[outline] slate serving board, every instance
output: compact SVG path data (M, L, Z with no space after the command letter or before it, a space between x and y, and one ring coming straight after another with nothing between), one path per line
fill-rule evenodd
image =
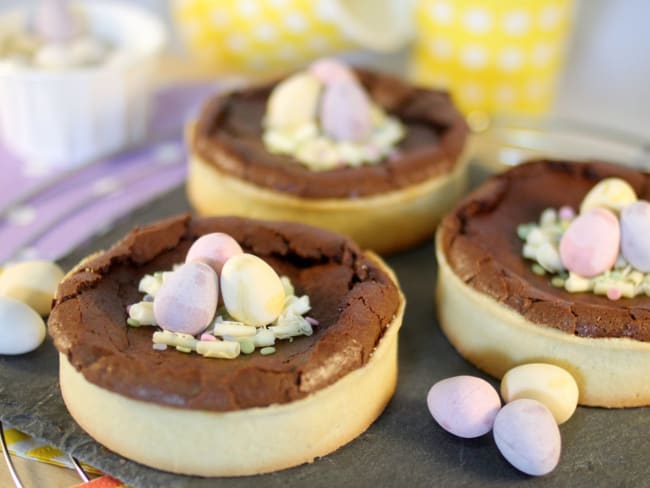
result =
M516 471L499 454L490 434L475 440L458 439L438 428L428 412L425 399L428 390L435 381L452 375L471 374L486 377L459 356L441 333L436 322L433 298L436 270L433 245L429 245L389 258L388 262L395 269L407 298L405 322L400 334L399 381L396 394L381 417L362 435L350 444L310 465L252 478L209 479L174 475L144 467L112 453L95 442L80 429L68 414L60 395L57 380L58 358L50 341L33 353L19 357L0 356L0 418L5 424L42 439L135 487L242 487L252 485L275 487L296 486L324 487L341 486L510 486L528 481L538 486L622 486L627 487L650 486L650 408L619 410L581 408L561 429L563 448L560 464L554 472L544 478L531 478ZM85 255L109 246L134 226L189 210L183 190L179 188L133 214L110 233L99 238L60 262L67 270ZM206 459L219 454L206 452Z

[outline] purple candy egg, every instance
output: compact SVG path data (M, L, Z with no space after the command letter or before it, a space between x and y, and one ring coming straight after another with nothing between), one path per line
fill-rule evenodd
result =
M621 251L625 259L635 268L640 271L645 273L650 272L650 205L647 201L639 200L624 207L621 212Z
M218 278L216 272L207 264L200 262L190 262L184 264L171 273L165 280L156 294L153 305L156 322L165 330L196 335L205 330L212 320L217 307L218 291Z
M551 412L544 404L532 399L518 399L507 404L500 410L494 422L493 436L498 449L507 461L519 470L529 475L538 476L547 474L555 468L559 461L561 449L561 438L558 426Z
M326 85L321 102L320 121L322 129L327 136L337 141L366 141L372 132L372 123L371 106L368 97L361 86L355 79L350 80L339 80Z
M501 405L499 394L488 382L480 378L466 375L448 378L435 383L430 390L427 397L427 403L432 416L441 427L454 435L465 438L473 438L481 436L490 431L495 417Z

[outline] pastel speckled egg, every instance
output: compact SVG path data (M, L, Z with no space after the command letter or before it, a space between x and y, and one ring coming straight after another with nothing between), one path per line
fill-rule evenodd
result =
M518 366L507 371L501 382L501 395L506 403L523 398L536 400L548 407L558 424L562 424L572 416L578 404L579 392L576 381L570 373L564 369L554 365L545 363L531 363Z
M368 97L359 83L355 79L336 81L326 85L322 98L320 110L320 122L325 135L336 141L352 141L361 142L367 140L372 130L372 114L371 105Z
M558 465L561 449L561 440L559 428L550 410L543 404L535 400L527 399L519 399L505 405L499 412L494 420L493 435L497 447L506 460L516 468L524 473L535 476L541 476L549 473Z
M59 282L63 279L64 274L60 267L53 262L42 260L20 262L7 266L0 275L0 296L7 296L22 301L43 316L49 314L52 300Z
M463 375L449 378L439 381L432 386L427 396L428 407L433 417L440 426L454 435L465 438L473 438L481 436L491 431L495 417L501 406L501 401L497 392L487 381L477 377Z
M223 233L211 233L202 236L193 243L186 256L186 262L200 261L210 265L215 271L220 272L225 262L232 256L244 253L237 241L227 234Z
M265 125L279 130L296 128L306 124L313 123L316 119L322 86L319 79L310 73L296 73L279 83L274 89L268 99L265 120Z
M597 183L584 197L580 207L580 214L585 213L594 208L603 208L611 210L618 213L627 205L637 200L636 193L629 183L619 178L606 178Z
M18 300L8 297L0 297L0 354L11 355L23 354L31 351L37 348L44 340L46 333L46 328L43 320L40 315L24 303Z
M645 273L650 272L650 203L641 200L624 207L621 213L621 251L625 259L635 268L640 271Z
M564 266L570 271L584 277L592 277L610 269L618 258L620 235L620 226L617 218L611 211L601 208L594 208L579 216L573 220L562 237L560 243L560 255Z
M355 77L353 73L347 65L333 58L325 58L317 61L310 65L309 72L315 76L324 84L326 84L342 80L353 80Z
M217 307L218 291L218 280L216 272L207 264L199 262L190 262L184 264L171 273L164 281L155 296L153 306L156 323L166 330L196 335L207 328L214 316Z
M246 325L255 326L262 326L270 324L278 317L284 306L285 294L281 280L273 268L260 258L250 254L242 254L233 257L226 261L221 274L221 289L223 301L228 312L232 317Z

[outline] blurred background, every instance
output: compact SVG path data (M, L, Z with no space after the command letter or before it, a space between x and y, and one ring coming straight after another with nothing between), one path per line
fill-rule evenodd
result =
M129 60L118 68L46 69L13 62L11 56L3 58L3 34L17 26L24 29L38 2L30 0L0 0L0 231L0 261L41 257L55 260L153 198L183 184L187 170L183 130L208 96L235 83L261 80L299 69L320 56L337 56L432 87L448 89L475 132L468 152L476 167L493 171L536 157L599 159L650 168L650 32L650 3L645 0L133 0L81 0L75 3L87 11L91 31L103 32ZM21 21L10 17L16 8L26 16Z
M549 109L554 114L650 138L650 51L647 47L650 43L647 21L650 17L650 3L644 0L584 0L576 2L574 16L567 28L567 55L563 68L558 68L558 89ZM186 31L198 26L198 17L193 25L190 14L177 14L184 9L190 10L200 4L197 16L212 10L218 13L204 20L226 33L230 29L239 29L239 36L230 40L234 43L245 42L248 36L272 42L274 36L286 22L290 26L293 18L295 30L300 30L301 17L295 13L282 20L276 15L284 6L304 8L309 2L286 2L238 0L179 1L155 0L129 0L129 3L137 3L160 14L172 29L172 53L179 57L184 51L179 37L192 38ZM420 40L408 45L391 54L379 55L363 48L358 42L337 41L330 38L331 44L327 46L327 38L323 43L321 51L356 51L352 59L358 62L398 73L407 73L411 48L419 49ZM409 2L414 3L417 16L422 17L427 9L438 13L439 19L445 16L444 2L421 0L397 2L407 9ZM204 49L203 57L219 57L213 53L224 48L211 40L226 42L226 38L209 37L193 44ZM265 24L253 26L231 20L238 12L246 16L247 9L258 10ZM448 0L450 5L463 6L474 3L489 9L495 4L525 5L527 2L510 2L503 0L492 2L473 2ZM263 72L262 66L256 64L255 57L239 65L231 59L230 68L242 68L246 72ZM30 0L0 0L0 8L27 5ZM537 3L558 4L563 10L569 2L550 2L542 0ZM170 4L174 4L177 19L181 18L181 24L174 22ZM219 75L219 70L201 72L202 76ZM290 47L284 46L286 58L291 59ZM304 55L295 56L296 61L304 61ZM445 50L444 41L437 46L439 50ZM185 70L196 75L199 69ZM275 38L278 43L282 38L281 33ZM328 4L316 1L311 5ZM314 32L314 26L309 26L309 31Z

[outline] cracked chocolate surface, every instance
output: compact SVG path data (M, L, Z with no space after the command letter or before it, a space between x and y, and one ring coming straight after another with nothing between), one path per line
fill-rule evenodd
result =
M518 238L516 231L518 224L537 221L544 208L569 205L577 210L584 196L599 180L609 177L623 178L633 187L640 199L650 200L650 175L622 166L597 162L579 163L543 160L521 165L494 177L465 198L458 207L443 220L440 227L443 250L452 269L465 283L521 314L533 323L553 327L580 337L624 337L650 342L650 297L642 296L615 301L590 293L571 293L551 285L549 276L538 276L530 270L532 262L522 257L523 241Z
M350 198L379 194L413 185L452 171L462 150L468 130L463 118L456 109L447 93L412 86L396 78L363 70L356 70L357 75L372 99L388 113L400 119L406 128L406 136L397 146L395 155L379 163L355 168L347 167L317 172L311 170L291 156L271 154L266 149L262 140L263 128L262 124L268 97L276 83L246 89L215 97L206 104L199 119L192 142L192 150L221 171L259 186L307 198Z
M266 223L249 219L229 217L193 219L183 216L136 229L107 251L93 257L60 284L49 321L49 331L57 348L88 381L98 386L134 399L190 409L225 411L290 402L330 385L343 376L365 364L398 310L400 299L397 287L387 274L347 238L327 231L292 223ZM126 325L126 306L141 300L142 294L137 291L139 280L146 273L169 269L176 263L183 262L187 251L196 237L210 232L226 232L233 236L245 251L263 257L279 274L290 276L298 294L308 294L313 308L309 315L320 321L312 336L277 342L275 355L263 356L258 352L231 360L212 359L173 350L157 351L152 348L153 327L132 328Z

